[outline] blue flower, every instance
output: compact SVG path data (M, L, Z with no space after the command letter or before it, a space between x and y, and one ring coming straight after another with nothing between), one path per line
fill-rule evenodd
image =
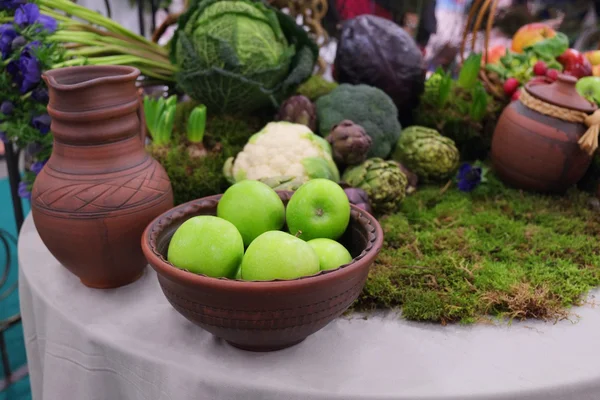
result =
M32 91L31 97L38 102L44 104L48 103L49 100L47 88L41 86L39 87L38 87Z
M27 199L31 199L31 193L28 188L28 186L26 182L20 182L18 188L18 193L21 198Z
M0 113L6 116L7 116L11 115L14 109L14 105L11 101L7 100L4 100L0 105Z
M9 142L6 132L2 131L0 131L0 141L1 141L6 144L7 143Z
M40 17L40 13L39 9L37 5L32 3L27 4L23 5L16 10L14 18L15 23L22 27L27 27L25 26L31 25L37 22L38 18Z
M12 50L12 43L14 39L18 36L17 32L14 30L12 25L8 24L0 25L0 50L3 60L7 58L10 54Z
M458 187L460 191L466 192L470 192L476 188L481 182L482 178L482 167L475 167L467 163L465 163L460 166L458 173Z
M46 30L50 33L52 33L56 31L57 27L57 21L53 18L49 16L44 15L40 15L37 22L41 24L44 28Z
M31 172L32 172L36 175L38 175L40 173L47 161L38 161L34 163L33 163L30 168Z
M18 60L19 61L10 61L6 68L8 72L12 77L13 81L19 88L21 94L25 94L36 86L41 80L41 67L39 62L35 56L33 55L31 50L39 45L39 42L30 42L23 50Z
M0 0L0 10L12 10L16 9L23 4L27 0Z
M39 14L41 13L37 5L32 3L28 3L18 8L15 14L14 19L16 24L23 28L30 25L37 23L41 24L44 28L51 33L55 31L57 27L57 23L55 19L49 16Z
M42 135L43 135L47 134L50 130L51 118L48 114L43 114L33 118L31 122L33 127L34 127L39 130Z

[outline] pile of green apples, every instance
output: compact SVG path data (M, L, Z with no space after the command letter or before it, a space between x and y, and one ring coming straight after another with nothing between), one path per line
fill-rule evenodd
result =
M190 218L176 230L169 245L167 259L175 267L195 273L217 278L225 278L251 281L289 280L316 274L320 271L336 269L351 262L352 257L347 249L337 241L346 230L350 220L350 203L344 190L336 183L327 179L313 179L302 185L291 197L286 207L276 192L269 186L259 181L245 180L233 185L225 191L217 206L217 216L203 215ZM287 224L287 231L282 231Z

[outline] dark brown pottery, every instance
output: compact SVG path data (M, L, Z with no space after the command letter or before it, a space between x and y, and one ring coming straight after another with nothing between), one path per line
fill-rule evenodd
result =
M176 310L189 320L216 336L239 348L252 351L273 351L293 346L324 327L344 312L356 299L364 286L370 268L382 246L383 234L381 227L374 217L355 206L351 206L351 222L341 241L349 250L354 258L353 262L336 270L323 272L313 276L286 281L252 282L213 278L180 270L166 261L166 254L172 235L183 222L197 215L215 215L220 195L215 195L183 204L161 215L148 226L142 238L142 248L151 266L156 270L161 287L167 299ZM293 192L278 192L285 204Z
M505 183L520 189L550 193L563 193L581 179L590 165L591 157L579 147L578 142L588 128L582 123L569 122L537 112L527 107L520 101L514 101L504 109L495 129L491 149L492 162L497 175ZM532 96L553 105L590 114L596 110L596 106L579 95L575 88L576 78L566 75L560 75L557 81L551 84L543 83L528 83L524 89Z
M85 66L50 70L43 75L49 89L48 111L52 118L51 129L54 136L54 145L51 157L35 181L32 193L32 211L34 222L42 240L56 259L88 286L98 288L112 288L131 283L141 276L147 264L139 243L139 237L150 221L173 206L173 197L170 182L162 166L147 154L142 143L145 138L142 109L135 79L141 74L137 69L124 66Z

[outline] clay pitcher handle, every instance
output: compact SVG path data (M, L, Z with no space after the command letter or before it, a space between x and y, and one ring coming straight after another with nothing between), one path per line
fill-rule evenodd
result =
M143 97L143 89L138 89L138 96L139 102L138 115L140 122L140 137L142 144L143 147L145 147L145 142L147 134L147 130L144 110Z

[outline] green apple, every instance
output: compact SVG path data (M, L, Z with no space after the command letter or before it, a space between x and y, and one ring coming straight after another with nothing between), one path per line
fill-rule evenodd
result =
M338 239L345 231L348 225L350 217L350 204L347 196L343 189L336 183L327 179L313 179L302 185L292 196L287 206L286 215L287 222L290 233L297 236L306 241L317 238Z
M241 234L246 247L257 237L265 232L273 230L279 230L283 227L285 220L285 208L283 203L278 194L269 186L261 182L253 180L245 180L233 185L225 191L217 206L217 216L230 222L238 229Z
M346 248L338 242L334 240L323 238L317 238L319 239L314 239L307 242L314 250L317 254L319 258L321 270L333 270L338 268L343 265L348 264L352 261L352 257Z
M262 234L253 241L247 249L241 264L241 276L243 280L256 281L265 281L277 279L290 280L319 273L320 269L319 258L311 246L304 241L288 233L280 231L271 231Z
M233 224L221 218L206 215L191 218L184 222L175 232L168 247L168 261L176 267L198 274L202 274L212 277L221 277L234 278L244 255L244 246L242 236Z

